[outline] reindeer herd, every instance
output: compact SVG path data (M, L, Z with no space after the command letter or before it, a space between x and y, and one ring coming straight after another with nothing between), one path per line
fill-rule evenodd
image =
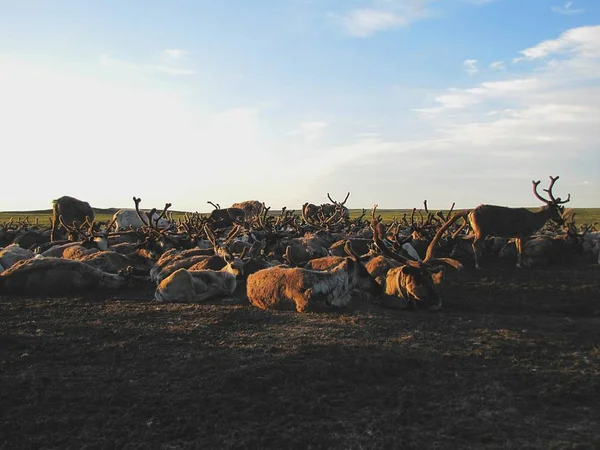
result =
M119 211L106 223L96 223L93 208L86 202L67 196L52 201L51 229L44 229L37 224L8 222L0 225L0 294L51 295L121 289L139 283L149 283L155 287L154 302L200 302L242 293L251 306L262 309L289 308L298 312L344 307L357 298L389 308L438 309L443 305L438 290L447 269L460 270L466 263L480 269L483 261L507 255L516 258L517 266L538 267L580 256L599 263L600 235L592 225L577 227L572 214L565 214L564 204L570 201L570 195L564 200L554 196L553 189L558 177L551 177L546 199L538 191L539 180L533 182L533 194L545 204L537 211L483 204L470 210L431 213L424 201L424 210L413 209L410 215L384 223L375 204L369 215L365 209L359 217L351 218L345 204L350 194L340 203L327 194L331 203L318 205L305 203L298 214L284 208L276 215L262 201L246 201L223 208L211 202L215 209L210 214L188 213L175 220L168 202L163 209L140 210L141 199L133 197L134 208Z

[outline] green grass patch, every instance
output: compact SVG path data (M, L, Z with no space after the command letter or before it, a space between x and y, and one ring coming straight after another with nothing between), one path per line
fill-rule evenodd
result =
M48 210L0 212L0 224L9 222L11 218L15 221L28 219L30 223L35 223L37 219L42 226L49 226L52 211ZM575 215L575 220L577 224L587 224L600 223L600 208L573 208ZM384 222L390 222L395 218L400 219L405 215L409 217L413 209L378 209L376 214L381 216ZM119 209L115 208L110 208L106 209L95 209L96 222L105 222L111 219L114 214ZM361 215L362 209L350 209L351 219ZM182 218L186 212L180 211L174 211L173 215L175 219ZM279 210L271 210L269 214L279 214ZM366 209L366 217L370 217L370 209ZM300 214L299 209L295 213ZM460 210L460 208L456 208L455 211ZM536 208L530 208L532 211ZM447 213L446 209L443 213Z

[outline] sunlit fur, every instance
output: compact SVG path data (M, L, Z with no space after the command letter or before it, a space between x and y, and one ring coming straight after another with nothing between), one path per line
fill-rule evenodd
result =
M243 268L243 263L239 258L235 258L219 271L207 270L189 270L182 268L177 270L161 281L155 292L155 299L159 302L201 302L219 296L230 295L235 291L237 284L236 277L241 275Z
M201 302L217 296L231 295L235 290L237 284L235 275L228 272L203 270L199 271L192 271L182 268L177 270L160 282L155 292L155 299L159 302Z
M402 266L400 267L392 268L387 272L385 280L385 294L389 296L393 296L395 300L389 299L386 306L392 306L399 309L403 309L410 306L417 309L440 309L442 301L436 290L436 286L442 283L444 271L441 265L436 272L425 272L420 268L408 266Z
M351 278L349 272L355 263L351 259L346 259L330 271L316 271L299 268L274 267L261 270L249 276L247 280L247 294L251 305L261 309L295 307L297 312L304 312L308 308L324 304L329 306L342 307L347 306L351 299L351 291L354 286L354 282Z

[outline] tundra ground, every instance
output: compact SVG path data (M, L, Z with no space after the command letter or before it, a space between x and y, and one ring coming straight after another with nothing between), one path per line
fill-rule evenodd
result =
M152 304L153 287L140 285L112 295L93 294L69 298L28 298L0 296L0 449L34 449L341 448L345 449L380 448L592 449L600 446L600 268L596 265L534 270L501 266L480 271L468 269L450 275L445 284L443 309L435 313L386 310L358 301L342 312L297 314L291 311L261 311L249 307L242 296L209 304Z

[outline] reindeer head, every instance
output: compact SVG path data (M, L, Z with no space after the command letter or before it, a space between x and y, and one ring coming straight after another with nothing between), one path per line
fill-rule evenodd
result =
M351 287L356 287L361 291L374 296L379 296L382 292L381 286L377 282L371 275L360 260L360 256L352 249L351 241L347 240L344 246L344 250L349 257L347 261L348 263L348 267L349 279Z
M398 269L399 272L398 277L402 277L403 280L398 279L398 285L403 287L408 293L408 297L412 299L414 306L419 309L428 309L435 310L441 308L441 300L437 292L437 287L442 284L444 273L444 266L439 266L427 267L425 269L406 265Z
M559 176L554 177L550 176L551 181L548 189L543 189L548 195L550 199L545 199L537 192L537 188L540 182L541 181L532 181L533 185L533 192L538 199L546 204L543 208L550 210L550 219L558 224L562 226L566 223L563 217L564 213L564 204L570 201L570 195L569 193L567 199L563 201L560 197L555 198L552 192L553 187Z

